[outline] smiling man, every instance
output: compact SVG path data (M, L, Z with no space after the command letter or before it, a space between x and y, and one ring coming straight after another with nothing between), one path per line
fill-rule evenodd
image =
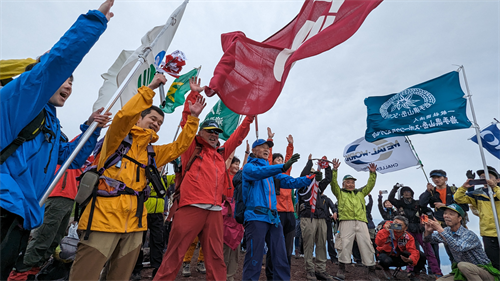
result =
M243 202L245 202L246 208L244 215L245 219L245 231L247 247L247 253L245 257L243 272L243 280L259 280L261 269L261 264L264 253L264 245L267 244L268 252L271 256L273 280L290 280L290 265L288 261L283 232L283 227L278 214L276 194L274 178L280 181L280 188L284 189L299 188L309 185L314 175L301 177L296 179L284 174L300 158L299 154L295 154L284 164L269 165L268 159L273 142L259 139L252 144L252 153L248 158L248 162L243 168L242 176L243 180L242 187Z
M100 153L95 158L94 165L100 176L93 197L83 211L79 223L79 230L86 230L86 237L80 240L75 259L70 275L70 280L98 280L101 271L105 263L109 260L109 269L105 280L129 280L141 248L143 232L147 230L147 213L144 209L144 201L148 193L147 183L152 181L146 175L146 166L154 165L155 169L167 164L181 155L191 144L195 136L199 121L198 116L206 105L203 98L197 99L195 103L188 102L191 113L184 128L177 138L173 143L162 145L150 145L159 139L157 134L163 122L163 113L157 106L153 106L154 89L167 82L164 74L156 74L149 86L144 86L139 89L137 94L133 96L115 116L105 136ZM132 138L132 143L128 151L118 162L112 162L117 151L128 136ZM108 165L109 162L117 164Z
M168 247L154 280L174 280L181 266L185 254L193 240L198 236L204 253L206 268L206 280L226 280L226 268L223 251L223 227L222 206L224 189L229 185L225 162L236 148L240 145L247 135L254 117L247 116L222 147L219 142L219 134L223 132L216 121L210 120L203 122L197 135L181 158L182 166L182 184L176 187L180 193L178 201L178 208L175 212L169 241L175 241L176 247ZM191 92L187 99L187 102L198 99L203 88L199 86L200 81L191 84ZM185 106L183 113L183 118L192 111Z
M37 204L53 180L57 164L63 164L80 140L70 143L61 140L62 135L59 121L56 114L56 107L62 106L70 95L72 79L70 77L84 57L106 29L108 21L114 15L109 11L114 1L108 0L103 3L98 10L91 10L87 14L81 15L73 25L46 54L40 57L39 62L34 65L31 70L23 73L0 90L0 146L2 160L0 166L0 193L1 263L0 280L6 280L19 253L26 249L30 231L43 223L44 209ZM70 168L79 168L85 161L95 145L99 129L97 129L71 164ZM25 134L19 133L31 123L35 126ZM36 131L40 132L32 139L26 142L26 137ZM88 127L89 123L79 126L83 133ZM98 114L93 114L89 120L91 123ZM102 116L102 120L105 124L108 117Z

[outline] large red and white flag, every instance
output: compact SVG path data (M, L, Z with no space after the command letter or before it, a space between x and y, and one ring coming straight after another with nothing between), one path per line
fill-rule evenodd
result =
M300 12L289 24L262 43L247 38L243 32L233 32L220 35L224 54L214 72L214 76L205 91L208 96L218 94L226 106L236 113L244 115L252 115L264 113L273 106L283 87L291 66L295 61L322 53L344 42L357 31L369 13L380 4L381 0L306 0Z

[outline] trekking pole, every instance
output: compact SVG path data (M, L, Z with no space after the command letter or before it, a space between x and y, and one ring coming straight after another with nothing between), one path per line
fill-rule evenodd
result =
M467 81L464 67L462 66L458 69L463 71L464 81L466 86L467 92L467 98L468 98L474 123L473 127L475 128L476 133L477 137L477 141L479 148L483 166L485 178L490 179L483 148L481 135L479 126L477 122L475 112L472 101L470 92ZM487 184L486 184L488 191L488 197L489 197L493 213L497 235L497 237L500 237L500 230L499 221L495 204L493 196L493 192L491 187ZM500 247L500 239L498 239L498 243Z
M423 164L418 155L409 137L407 136L405 136L406 139L408 143L409 144L412 151L417 160L419 165L422 170L427 181L427 183L431 183L430 182L425 172Z
M140 55L137 61L113 95L103 111L105 113L109 112L119 98L126 87L130 83L131 78L143 63L146 62L146 58L151 52L153 47L168 28L174 26L178 20L172 15L149 47L146 47ZM39 202L41 208L65 172L76 157L77 155L93 133L97 127L97 122L93 121L89 127L81 137L79 143L65 162L60 168L56 176L47 190ZM187 0L182 5L187 5ZM179 11L179 7L177 11Z

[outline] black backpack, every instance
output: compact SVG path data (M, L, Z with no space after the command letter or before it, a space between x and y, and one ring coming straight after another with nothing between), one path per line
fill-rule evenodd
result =
M240 170L234 175L233 179L234 193L235 206L234 215L235 220L240 224L243 224L245 219L244 215L246 208L245 202L243 201L242 186L242 170Z

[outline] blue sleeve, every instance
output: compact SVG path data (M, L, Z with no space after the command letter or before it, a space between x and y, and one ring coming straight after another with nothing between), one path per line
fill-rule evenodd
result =
M305 187L310 185L312 181L312 180L304 176L305 177L294 178L288 175L284 174L278 174L280 175L276 175L276 178L280 180L280 188L291 189L295 189Z
M283 168L283 164L272 165L264 166L259 166L249 163L243 167L243 176L245 180L252 181L256 181L268 178L272 176L274 176L283 172L282 170Z
M101 128L97 127L74 159L68 169L77 169L81 167L85 164L86 159L90 156L97 142L97 140L100 134ZM65 162L74 150L78 144L83 133L87 130L89 126L85 124L81 124L80 128L82 132L73 142L61 142L59 149L58 160L58 164L61 165Z
M1 126L10 128L10 132L6 131L9 136L2 140L6 143L10 143L26 125L34 119L48 102L51 97L72 74L84 57L89 51L105 30L107 25L107 19L100 11L93 10L84 15L81 15L73 25L59 40L50 50L50 52L42 56L39 63L30 71L23 73L0 90L0 98L2 101L2 117Z

